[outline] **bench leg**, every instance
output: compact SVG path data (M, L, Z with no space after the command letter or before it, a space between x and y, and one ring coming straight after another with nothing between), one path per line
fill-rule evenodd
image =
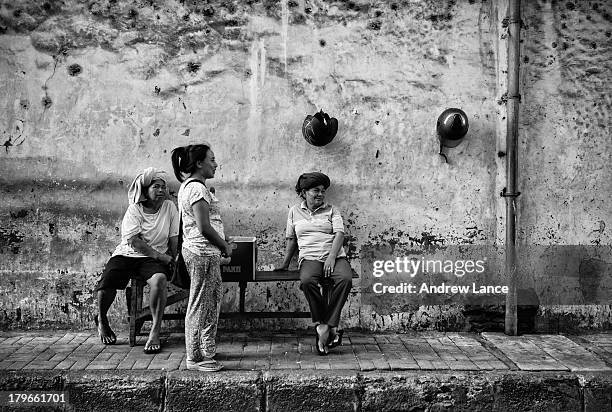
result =
M240 292L239 301L239 313L244 313L245 311L245 301L247 282L242 281L240 282L239 283L239 294Z
M127 286L125 290L125 294L128 310L129 332L129 342L130 346L135 346L135 311L132 305L132 290L131 286Z
M131 279L131 288L126 288L126 300L129 306L129 321L130 325L129 336L129 340L130 346L135 346L136 342L136 337L139 333L144 322L139 319L142 309L142 305L144 289L144 283Z

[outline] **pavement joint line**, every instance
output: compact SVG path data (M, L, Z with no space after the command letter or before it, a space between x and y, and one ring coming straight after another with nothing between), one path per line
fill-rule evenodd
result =
M503 338L496 334L492 334L490 339L495 345L518 365L521 369L534 370L542 369L543 370L570 370L571 368L565 363L545 350L544 346L548 346L547 341L555 341L555 335L552 336L546 335L546 342L542 342L541 335L524 335L519 338L514 336ZM514 347L519 347L515 353L509 353L514 351ZM566 339L562 343L567 344Z
M496 357L500 361L507 366L509 370L514 371L520 370L519 366L516 364L509 358L498 348L490 341L486 337L481 334L476 334L475 338L485 349Z
M527 338L529 339L544 352L561 364L573 371L579 371L582 369L579 365L581 362L582 355L581 351L586 351L583 347L579 345L562 335L557 335L550 340L554 340L557 345L550 345L550 343L538 336L528 336ZM570 349L573 351L570 355L567 350L567 341L569 341L577 346ZM589 363L589 360L582 359L582 362ZM561 359L560 355L564 356L565 359ZM599 359L595 356L595 360L599 361ZM560 345L560 348L555 347Z
M442 357L439 352L436 351L435 347L431 343L435 338L426 337L425 340L427 344L431 349L437 357L439 361L437 359L433 362L440 362L445 363L448 369L452 369L449 363L444 359Z
M591 353L599 359L603 361L608 367L612 368L612 358L605 356L601 353L601 348L597 345L594 344L590 341L580 336L574 335L564 335L569 339L586 349L590 353ZM597 350L593 350L593 347L597 348Z
M468 337L464 337L460 335L454 335L452 336L448 336L450 341L459 349L459 351L465 355L469 361L479 369L481 369L479 365L478 366L477 361L476 357L470 355L467 351L463 345L459 345L456 340L465 339L471 339ZM486 349L479 342L474 339L474 340L478 345L484 349ZM488 363L488 359L484 360Z

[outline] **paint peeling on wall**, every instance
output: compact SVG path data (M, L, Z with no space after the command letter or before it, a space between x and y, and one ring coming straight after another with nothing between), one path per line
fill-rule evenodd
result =
M3 148L0 160L0 270L13 275L0 279L0 325L18 327L55 324L90 327L94 309L92 291L103 266L119 240L119 225L127 204L125 189L135 174L147 165L169 169L169 152L178 145L209 141L220 164L214 182L229 233L259 237L259 267L269 268L282 259L287 208L299 201L291 189L300 173L320 169L333 179L327 198L343 212L346 226L345 246L352 266L360 274L359 255L363 247L386 244L396 248L432 248L456 244L492 244L497 236L497 161L505 156L496 145L498 111L507 99L495 90L500 29L495 2L416 1L406 2L333 1L153 2L47 0L44 4L27 0L0 4L0 81L8 87L0 98ZM523 243L610 244L610 235L610 144L607 128L612 101L605 92L610 80L610 3L553 3L540 1L526 3L523 51L523 93L519 235ZM465 330L467 314L461 307L406 307L403 313L380 315L361 304L358 279L343 316L345 325L380 330L434 329ZM470 132L463 144L452 151L452 164L440 163L434 122L441 111L450 106L461 107L470 117ZM307 310L297 284L250 285L246 303L255 310ZM341 121L337 137L325 148L310 147L300 135L304 116L323 107ZM609 325L610 311L602 308L579 310L539 308L539 322L561 314L582 327ZM242 328L307 326L306 320L268 320L249 323L227 322L224 326ZM225 311L237 306L236 285L226 285ZM112 310L113 323L125 322L125 303L122 296Z

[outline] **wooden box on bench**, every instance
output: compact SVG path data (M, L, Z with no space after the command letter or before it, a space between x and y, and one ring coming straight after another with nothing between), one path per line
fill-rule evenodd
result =
M238 236L233 238L234 242L234 246L230 263L225 265L221 265L221 271L222 277L224 282L251 281L255 280L257 253L256 237L250 237Z

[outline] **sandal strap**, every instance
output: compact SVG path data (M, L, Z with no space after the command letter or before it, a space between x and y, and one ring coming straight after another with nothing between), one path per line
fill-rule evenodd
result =
M193 361L188 361L189 363L203 366L214 365L219 365L219 361L218 363L215 359L207 359L209 360L197 361L199 362Z
M213 359L209 360L199 362L189 361L188 360L188 367L190 366L189 365L196 366L206 371L217 371L223 368L224 367L220 363Z
M211 360L207 360L199 362L196 364L203 365L217 365L219 364L216 360L212 359Z

